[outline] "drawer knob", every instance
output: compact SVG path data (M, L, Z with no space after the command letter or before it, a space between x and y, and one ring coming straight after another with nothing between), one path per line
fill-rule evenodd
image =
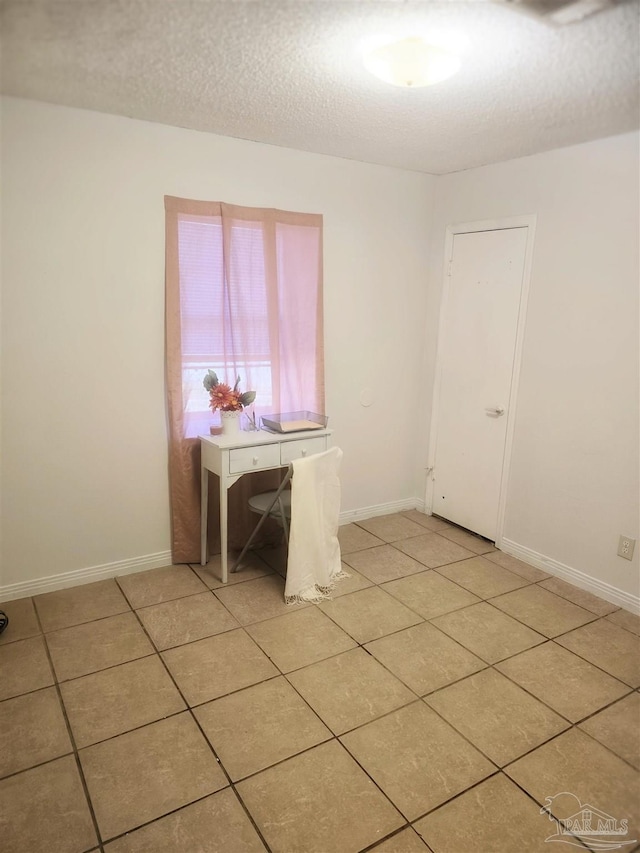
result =
M307 454L307 450L303 448L301 456L302 455L304 458Z
M253 464L256 465L257 465L259 460L258 457L254 456L252 459Z

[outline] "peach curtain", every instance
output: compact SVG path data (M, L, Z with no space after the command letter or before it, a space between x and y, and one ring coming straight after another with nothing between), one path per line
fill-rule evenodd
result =
M219 422L208 406L209 398L201 383L208 368L214 369L221 380L233 385L237 376L241 376L241 391L256 390L254 409L258 419L261 414L303 410L324 413L323 312L322 291L322 215L243 207L217 202L196 201L166 196L165 201L166 225L166 361L169 431L169 472L173 563L199 562L200 500L200 445L197 435L209 435L210 426ZM230 547L240 547L253 524L245 507L250 493L272 487L273 473L244 476L229 492ZM217 480L213 475L210 498L209 542L212 552L219 548Z

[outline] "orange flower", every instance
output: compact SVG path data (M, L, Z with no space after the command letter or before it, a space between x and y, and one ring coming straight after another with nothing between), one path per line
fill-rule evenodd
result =
M219 409L227 411L237 410L240 406L237 392L233 391L230 386L224 383L220 383L210 389L210 408L213 410Z
M241 396L239 392L235 390L232 390L230 396L230 401L224 408L224 410L229 411L233 411L242 410L243 406L241 400Z

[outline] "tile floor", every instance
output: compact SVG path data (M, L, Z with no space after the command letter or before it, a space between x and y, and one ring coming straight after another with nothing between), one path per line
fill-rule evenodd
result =
M260 853L427 853L515 853L576 848L545 843L557 825L539 809L547 802L558 819L574 814L576 799L629 824L622 850L640 849L640 619L500 552L477 537L415 511L372 519L340 528L343 559L350 577L341 582L331 601L291 608L283 604L282 549L261 551L225 588L216 577L220 566L173 566L5 603L11 625L0 638L0 845L4 853Z

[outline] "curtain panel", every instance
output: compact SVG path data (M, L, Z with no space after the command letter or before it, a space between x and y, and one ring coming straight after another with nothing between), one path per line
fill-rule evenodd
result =
M183 199L166 196L166 364L169 440L169 473L173 563L200 562L200 435L207 435L220 417L208 408L209 396L202 384L208 368L215 370L220 380L233 386L240 375L240 391L257 391L253 408L258 420L261 414L306 410L324 413L323 300L322 287L322 216ZM229 547L240 547L253 526L245 504L250 494L272 487L274 472L244 476L229 492ZM209 542L219 546L217 482L212 484L210 497Z

